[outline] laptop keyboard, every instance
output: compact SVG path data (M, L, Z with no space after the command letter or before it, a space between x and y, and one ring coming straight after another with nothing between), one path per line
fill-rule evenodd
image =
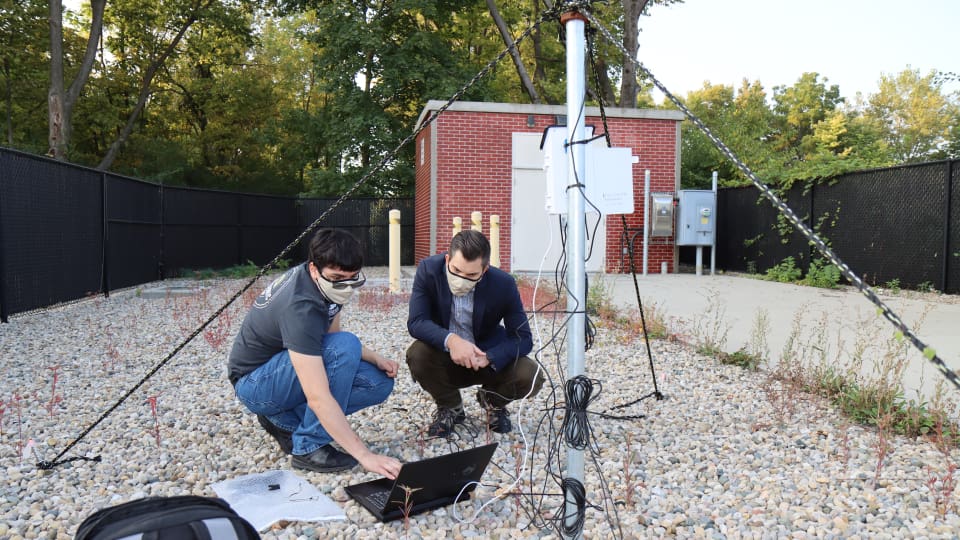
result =
M389 491L378 491L367 495L367 500L372 503L378 508L385 509L388 502L388 498L390 493Z

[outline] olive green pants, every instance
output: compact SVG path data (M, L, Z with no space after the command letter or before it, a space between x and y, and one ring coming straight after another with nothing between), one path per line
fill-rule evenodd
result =
M454 363L447 352L436 349L418 339L408 349L406 355L407 363L414 380L431 395L439 407L455 408L463 404L459 389L477 385L481 385L476 397L484 408L502 408L511 401L527 396L532 397L539 392L545 379L542 369L538 374L538 364L527 356L520 357L497 372L490 366L477 370L465 368Z

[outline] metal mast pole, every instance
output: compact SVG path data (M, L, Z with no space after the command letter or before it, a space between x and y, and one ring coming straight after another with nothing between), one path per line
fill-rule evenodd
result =
M585 30L586 18L578 12L568 11L560 17L566 31L567 113L568 198L566 259L568 264L567 284L567 308L573 311L569 319L567 347L568 361L568 377L573 378L584 373L586 292L585 267L585 234L584 197L586 145L582 143L585 139ZM584 451L567 448L567 477L579 481L582 485L584 474ZM566 523L569 527L577 518L577 506L568 493L566 499Z

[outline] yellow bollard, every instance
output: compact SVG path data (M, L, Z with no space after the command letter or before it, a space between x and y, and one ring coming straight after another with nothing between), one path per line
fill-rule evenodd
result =
M489 219L490 221L489 238L491 246L491 255L490 264L495 267L500 267L500 220L499 215L491 215Z
M400 287L401 261L401 224L400 226L401 213L398 209L389 210L389 288L391 293L399 293L401 289Z
M471 229L478 231L482 231L482 213L478 211L474 211L471 215L472 225Z
M460 217L454 217L453 220L453 229L452 236L454 236L461 232L462 228L462 218Z

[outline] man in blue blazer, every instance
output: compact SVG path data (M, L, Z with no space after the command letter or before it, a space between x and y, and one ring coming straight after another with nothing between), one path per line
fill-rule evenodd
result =
M466 229L453 237L448 253L428 257L418 264L409 306L408 331L416 340L407 351L406 357L412 376L435 400L437 407L428 430L429 436L447 436L466 418L459 389L480 384L476 398L487 413L490 430L506 434L513 428L505 406L511 401L536 395L544 381L539 364L526 355L532 350L531 332L515 280L500 269L490 267L490 243L481 232Z

